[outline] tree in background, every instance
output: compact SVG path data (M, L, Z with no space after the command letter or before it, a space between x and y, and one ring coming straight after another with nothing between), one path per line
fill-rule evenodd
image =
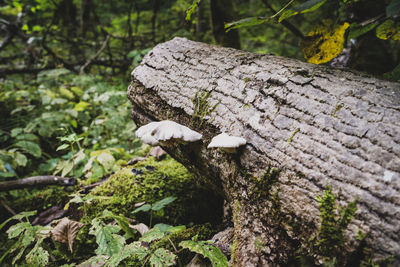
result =
M306 59L310 63L320 64L328 62L334 66L344 66L379 75L385 74L386 78L397 79L399 60L399 26L397 19L399 12L399 0L374 1L370 0L318 0L298 1L292 0L285 3L275 0L236 0L232 1L220 0L187 0L149 1L141 0L105 2L94 0L57 0L53 1L35 0L6 0L1 8L2 40L0 47L0 76L15 73L36 73L42 70L63 66L72 71L77 72L85 65L84 72L94 71L127 73L132 63L129 52L140 51L177 36L182 36L200 41L234 47L252 51ZM341 57L332 60L343 51ZM187 9L190 15L186 16Z

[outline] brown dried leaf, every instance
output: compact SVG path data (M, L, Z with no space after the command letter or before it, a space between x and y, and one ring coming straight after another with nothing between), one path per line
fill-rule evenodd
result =
M167 153L159 146L155 146L157 147L152 147L149 153L149 156L153 156L157 161L159 161L166 157Z
M148 232L149 231L149 227L142 223L141 223L134 225L130 225L131 228L135 229L142 235Z
M51 234L53 240L63 243L67 243L70 251L72 252L73 247L73 243L77 235L78 231L82 228L84 224L76 221L71 220L66 217L61 220L60 220L56 226L52 229Z

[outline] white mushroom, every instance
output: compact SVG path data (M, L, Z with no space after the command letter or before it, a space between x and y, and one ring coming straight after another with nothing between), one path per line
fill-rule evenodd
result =
M241 146L246 144L247 141L243 138L239 137L231 136L225 133L221 133L213 138L207 148L219 148L224 151L228 153L235 153L237 148Z
M199 140L203 137L201 134L175 122L167 120L157 122L152 122L139 128L136 132L136 136L141 139L143 143L149 144L153 146L161 144L166 145L177 143L194 142Z

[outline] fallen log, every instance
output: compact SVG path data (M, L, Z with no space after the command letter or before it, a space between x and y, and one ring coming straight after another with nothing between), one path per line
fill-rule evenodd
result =
M16 189L21 189L31 187L40 186L53 185L72 186L76 184L76 180L75 178L71 178L58 176L35 176L31 177L9 181L0 182L0 192L3 191L8 191Z
M231 263L238 266L288 265L298 250L313 252L307 245L321 230L321 217L317 196L322 195L327 185L331 186L341 205L357 200L357 212L345 231L346 241L339 249L347 253L335 259L343 264L355 263L353 257L360 248L360 243L369 248L373 259L380 259L392 256L396 266L400 263L400 84L381 80L360 73L304 63L297 60L274 56L257 54L190 41L182 38L176 38L153 48L144 58L142 62L132 73L132 82L128 89L128 96L133 105L132 116L137 125L165 119L173 120L203 134L202 143L162 147L171 155L181 162L202 179L207 181L223 194L232 209L235 232ZM247 142L246 146L233 155L206 148L212 137L222 132L245 138ZM360 231L367 236L361 243L354 237Z

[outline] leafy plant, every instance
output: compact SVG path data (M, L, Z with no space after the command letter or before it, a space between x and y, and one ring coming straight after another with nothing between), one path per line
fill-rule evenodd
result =
M204 257L209 259L214 267L227 267L228 265L228 261L226 257L221 251L220 249L213 245L214 244L210 241L200 241L189 240L185 241L182 241L179 245L184 248L188 249L193 252L200 254Z
M178 198L170 196L172 197L167 197L153 204L149 204L141 203L141 206L136 209L132 212L133 214L137 213L141 211L145 212L150 211L150 220L149 224L151 228L152 223L152 219L153 211L158 211L162 209L169 204L176 200Z
M307 244L308 248L298 258L301 262L303 261L308 262L307 258L311 258L315 261L321 259L325 262L326 266L341 266L343 263L343 247L346 240L344 233L355 214L357 210L357 200L348 203L346 207L339 206L336 201L337 195L332 192L332 187L327 184L325 189L322 195L316 198L319 204L320 217L321 221L317 234L309 239Z
M104 260L105 266L118 266L123 261L127 259L140 261L144 266L147 262L152 266L158 267L171 266L175 264L180 252L169 238L170 234L179 232L185 229L184 225L175 227L164 224L157 224L146 232L136 241L126 244L127 238L117 234L122 228L129 238L135 238L136 235L132 232L136 227L129 225L128 219L123 216L118 216L107 210L103 212L103 218L112 218L117 221L118 226L109 224L105 225L97 218L92 221L92 227L91 234L96 234L96 241L99 246L96 252L97 255L88 260L87 263L93 263L99 260ZM195 236L192 240L182 241L179 245L184 249L188 249L205 257L210 259L213 265L219 267L228 266L228 262L226 257L218 248L213 245L211 241L197 241ZM141 211L151 211L152 207L158 210L164 207L176 199L171 197L157 202L153 205L147 206ZM152 244L166 237L174 248L174 252L162 247L153 246Z
M8 237L10 239L17 239L13 246L2 255L0 259L0 264L7 256L7 255L12 253L15 254L11 263L14 264L18 261L25 255L25 260L27 264L37 266L43 266L47 265L49 258L49 253L42 246L44 239L50 236L50 232L51 228L47 227L39 226L32 226L28 219L28 217L35 215L36 211L31 212L23 212L12 217L7 220L0 225L0 229L4 227L6 224L12 220L19 220L20 222L11 226L7 231Z

